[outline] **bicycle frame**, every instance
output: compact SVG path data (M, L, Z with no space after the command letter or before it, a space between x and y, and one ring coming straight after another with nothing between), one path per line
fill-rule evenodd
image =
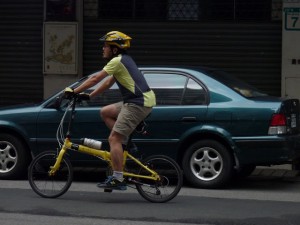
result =
M71 114L71 118L68 125L67 137L64 139L64 143L58 154L56 161L54 165L50 167L49 176L54 175L55 173L59 168L63 158L65 154L68 150L78 151L79 152L97 157L107 162L111 166L112 164L110 154L108 151L91 148L80 144L72 143L71 140L70 135L71 127L75 117L75 105L77 100L75 97L72 102L68 104L72 104ZM126 150L123 153L123 175L126 177L131 177L147 179L156 181L160 179L159 175L154 171L149 168L133 156ZM132 160L138 165L142 168L149 172L150 175L141 175L124 171L126 164L127 158L131 159ZM62 120L61 124L62 123L65 117L63 116ZM68 110L67 108L66 111Z

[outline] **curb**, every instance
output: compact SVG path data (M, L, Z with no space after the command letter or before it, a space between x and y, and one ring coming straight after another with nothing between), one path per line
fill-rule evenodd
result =
M279 178L283 178L292 179L296 181L300 181L300 171L298 170L293 170L291 169L291 165L279 165L281 166L263 167L257 167L253 172L251 175L251 176L258 177L264 177Z
M281 177L295 177L299 176L300 172L298 171L293 170L275 169L256 169L252 174L252 176L264 176Z

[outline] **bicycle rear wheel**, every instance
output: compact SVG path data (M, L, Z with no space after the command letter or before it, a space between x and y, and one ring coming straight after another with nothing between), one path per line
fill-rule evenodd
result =
M69 160L64 157L59 168L54 175L49 175L50 167L54 165L56 161L57 156L57 152L43 152L36 157L31 163L28 170L28 178L30 185L34 192L43 197L48 198L55 198L60 196L64 194L68 190L71 185L73 178L73 168Z
M153 170L157 172L160 176L160 180L156 181L147 179L139 179L139 183L136 184L136 187L140 195L145 199L151 202L157 203L161 203L169 201L176 197L180 190L182 186L183 179L181 170L177 163L173 160L166 156L161 155L157 156L153 156L146 159L143 163ZM139 172L140 175L149 175L149 172L142 168Z

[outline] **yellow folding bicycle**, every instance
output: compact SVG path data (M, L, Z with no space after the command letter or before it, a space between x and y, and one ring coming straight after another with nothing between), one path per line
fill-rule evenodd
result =
M69 102L57 130L57 137L60 147L57 151L51 151L43 152L36 156L31 163L28 170L28 178L30 185L34 192L43 197L48 198L55 198L60 196L67 192L70 187L73 180L73 168L71 163L66 154L69 150L76 151L94 156L107 162L108 167L107 171L111 171L111 163L110 152L105 150L101 150L89 147L81 144L71 142L71 130L72 124L75 118L76 107L76 103L82 101L81 95L76 94L69 98ZM128 187L135 188L143 198L151 202L161 203L169 201L177 196L182 186L183 179L181 169L175 161L169 157L163 155L151 156L142 162L133 156L126 150L124 150L123 170L125 179ZM66 137L64 137L64 132L63 125L69 112L70 116ZM129 166L128 160L131 162ZM108 189L107 191L112 191Z

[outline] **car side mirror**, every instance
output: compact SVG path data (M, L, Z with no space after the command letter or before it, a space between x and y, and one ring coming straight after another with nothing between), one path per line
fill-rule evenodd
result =
M55 109L59 109L61 106L62 100L62 96L57 96L53 104L53 106Z
M49 108L60 109L62 101L62 97L61 96L57 96L55 99L55 100L52 101L47 107Z

